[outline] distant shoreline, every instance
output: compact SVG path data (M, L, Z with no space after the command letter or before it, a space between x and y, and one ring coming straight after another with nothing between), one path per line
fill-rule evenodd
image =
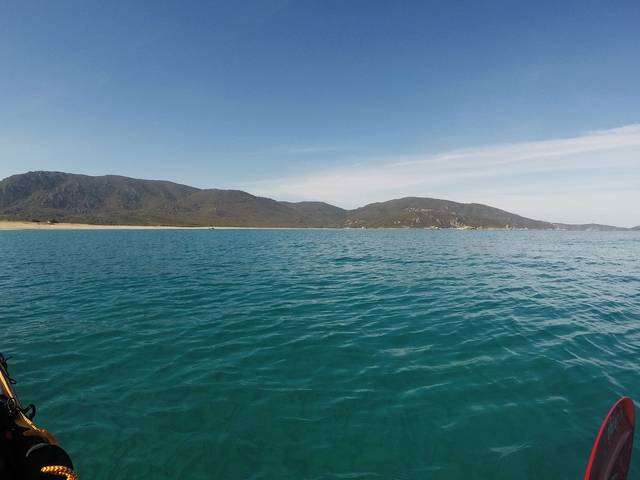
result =
M114 230L149 229L207 229L212 227L188 227L166 226L108 225L73 223L65 223L61 222L52 224L45 222L11 221L0 220L0 230L101 230L114 229Z
M297 227L268 227L246 226L180 226L158 225L85 224L81 223L66 223L62 222L56 223L4 220L0 220L0 231L32 230L43 231L88 230L366 230L422 230L455 231L538 231L585 231L589 232L610 230L581 230L559 229L534 229L500 228L433 228L425 227L421 228L411 227ZM618 230L619 231L633 231L632 229Z
M58 222L60 223L37 222L5 220L0 220L0 231L21 230L93 230L209 230L213 229L218 230L243 230L266 229L270 230L329 229L334 230L340 228L318 227L320 228L306 227L254 227L232 226L193 226L143 225L118 225L71 223Z

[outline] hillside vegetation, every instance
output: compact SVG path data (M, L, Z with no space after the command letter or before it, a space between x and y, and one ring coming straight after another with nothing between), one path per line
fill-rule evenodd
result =
M489 206L474 203L468 204L431 198L409 197L371 204L352 210L347 210L322 202L285 202L257 196L238 190L202 189L160 180L142 180L119 176L91 176L57 172L30 172L12 176L0 181L0 218L11 220L28 220L102 224L194 226L309 227L338 227L369 228L384 227L407 228L489 228L606 230L616 228L599 225L573 225L557 224L531 219Z

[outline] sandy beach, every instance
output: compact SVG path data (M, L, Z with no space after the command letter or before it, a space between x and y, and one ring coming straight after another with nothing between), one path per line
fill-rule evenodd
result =
M72 223L63 223L63 222L51 224L44 222L14 221L4 220L0 220L0 231L7 230L208 230L212 229L219 230L252 230L256 229L279 230L295 230L299 229L310 230L314 230L333 229L331 228L299 227L256 227L234 226L194 226L190 227L172 226L155 226L133 225L107 225Z
M161 229L209 229L212 227L187 227L165 226L146 226L124 225L101 225L74 223L57 223L51 224L44 222L12 221L0 221L0 230L74 230L138 230Z

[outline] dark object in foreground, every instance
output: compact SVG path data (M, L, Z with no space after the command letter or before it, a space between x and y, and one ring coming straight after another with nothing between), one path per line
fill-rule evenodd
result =
M607 415L598 433L592 449L584 480L626 480L629 469L632 451L635 422L635 411L633 401L627 397L623 397L616 402Z
M35 415L35 408L32 404L24 408L16 397L15 392L12 385L16 382L9 376L6 360L0 353L0 478L8 480L53 480L57 479L76 480L77 476L73 471L73 465L67 453L59 446L57 441L49 432L36 426L32 421Z

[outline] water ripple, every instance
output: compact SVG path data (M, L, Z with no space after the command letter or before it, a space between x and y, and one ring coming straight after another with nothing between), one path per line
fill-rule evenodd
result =
M39 405L39 421L54 432L70 451L84 479L162 478L225 479L333 479L580 478L599 423L613 400L622 393L640 397L640 235L631 233L383 231L213 231L1 232L0 324L5 332L0 350L14 357L11 367L24 399Z

